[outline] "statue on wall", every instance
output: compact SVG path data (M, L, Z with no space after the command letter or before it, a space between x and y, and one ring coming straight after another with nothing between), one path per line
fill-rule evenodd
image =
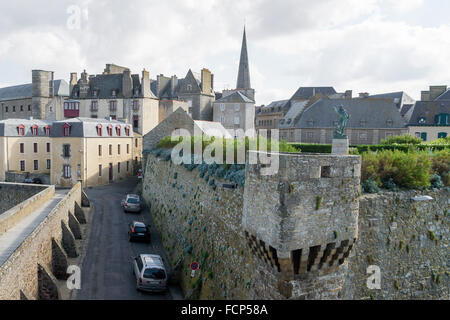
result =
M350 116L346 111L342 105L334 108L335 112L339 115L339 122L337 126L334 131L334 139L345 139L349 138L345 134L345 129L350 118Z

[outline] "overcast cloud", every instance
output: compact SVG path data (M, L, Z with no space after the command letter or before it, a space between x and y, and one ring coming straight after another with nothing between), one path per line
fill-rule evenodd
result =
M3 14L0 23L0 86L12 85L31 82L31 69L54 70L57 78L69 79L69 73L86 71L90 74L102 73L106 62L130 67L133 73L140 73L145 67L154 79L159 74L185 76L189 68L197 72L205 66L215 74L216 90L235 88L243 27L246 23L252 84L257 92L257 104L266 104L273 100L289 98L299 86L334 86L339 93L351 88L355 95L359 92L379 93L404 90L416 99L420 98L420 91L433 84L449 84L450 42L450 25L447 15L450 10L450 2L445 0L318 0L314 1L294 0L275 1L271 0L216 0L183 0L161 1L137 0L124 1L114 0L86 0L82 1L48 0L33 1L17 0L0 2L0 10ZM70 20L73 7L80 11L80 28L72 28L74 20Z

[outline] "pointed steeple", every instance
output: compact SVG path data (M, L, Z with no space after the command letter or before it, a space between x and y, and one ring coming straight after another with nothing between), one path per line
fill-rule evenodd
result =
M247 49L246 33L245 26L244 28L243 39L242 43L241 54L240 58L239 69L236 89L247 89L251 88L250 79L249 65Z

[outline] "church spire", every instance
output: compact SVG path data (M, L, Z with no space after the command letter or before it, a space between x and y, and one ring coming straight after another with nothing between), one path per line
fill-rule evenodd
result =
M241 52L239 67L238 77L237 81L237 85L236 89L247 89L251 88L250 79L249 65L247 49L246 32L245 27L244 25L244 29L243 38Z

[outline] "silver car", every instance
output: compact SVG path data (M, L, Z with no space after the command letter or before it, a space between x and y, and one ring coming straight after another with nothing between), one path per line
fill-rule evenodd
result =
M132 194L128 194L124 200L122 200L121 205L125 213L126 212L141 212L141 203L139 195Z
M141 254L133 259L132 266L136 281L136 289L139 290L151 292L163 292L167 290L168 280L167 274L161 257L159 255L149 254Z

